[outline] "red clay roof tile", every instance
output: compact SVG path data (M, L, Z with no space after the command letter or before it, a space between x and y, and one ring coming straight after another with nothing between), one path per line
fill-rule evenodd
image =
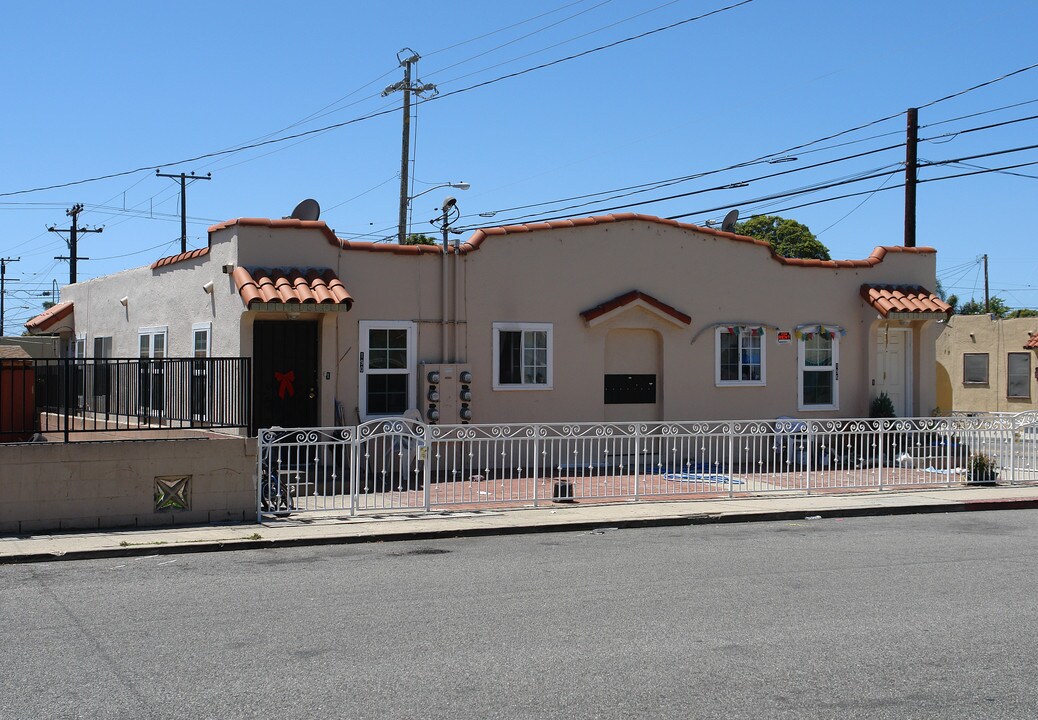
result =
M1028 341L1025 343L1024 348L1027 349L1038 349L1038 332L1030 336Z
M202 257L209 253L209 247L197 249L171 256L161 258L153 263L150 267L153 270L179 262Z
M886 318L891 312L916 314L920 315L941 314L947 316L951 314L951 306L941 300L939 296L920 286L904 285L877 285L863 284L860 289L861 296Z
M332 269L320 268L304 270L293 268L263 269L237 266L231 275L246 308L257 302L267 302L287 304L345 304L348 310L352 306L353 299Z
M875 266L882 261L887 252L930 254L937 252L932 247L877 246L867 258L860 260L827 260L785 258L775 254L768 243L758 239L654 216L628 212L597 216L547 221L477 229L467 240L459 245L458 252L465 253L478 249L487 237L532 232L543 230L572 228L632 221L646 222L680 228L735 241L754 244L766 248L776 262L792 266L841 268L865 268ZM440 254L444 251L441 245L400 245L396 243L382 243L338 238L323 221L306 221L291 219L238 218L213 225L209 229L209 234L236 225L281 228L315 229L320 231L331 245L341 249L407 255ZM153 268L200 256L208 250L204 249L162 259L154 264Z
M794 266L817 267L871 267L882 261L887 252L901 252L923 254L931 254L937 252L934 248L926 247L877 246L865 260L826 260L786 258L776 255L767 242L758 239L659 217L634 213L618 213L616 214L497 227L476 229L468 240L460 245L460 252L470 252L477 249L487 237L549 229L569 228L627 221L641 221L685 229L736 241L754 244L768 249L773 259L782 264Z
M27 321L24 325L30 332L34 332L44 331L53 326L63 319L73 313L73 303L70 301L55 304L46 310Z
M637 290L633 290L605 302L593 308L580 312L581 317L588 322L627 305L640 300L645 303L668 315L683 324L688 325L692 323L692 317L646 293Z

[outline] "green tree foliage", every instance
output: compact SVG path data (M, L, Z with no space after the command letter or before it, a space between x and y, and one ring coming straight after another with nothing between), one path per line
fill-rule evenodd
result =
M972 299L958 307L957 313L963 315L976 315L985 314L985 306L983 300ZM990 296L989 301L990 313L998 318L1005 318L1010 312L1009 306L1003 299L997 296Z
M404 245L434 245L438 244L436 239L424 234L412 233L405 238Z
M1005 317L1012 318L1025 318L1038 317L1038 310L1027 308L1021 308L1011 312Z
M954 294L948 295L943 287L942 282L938 279L936 282L936 287L935 291L939 298L948 303L951 307L952 314L957 314L959 300L958 296Z
M828 248L804 225L794 220L783 218L779 216L763 215L736 224L734 232L767 241L778 255L789 258L798 258L831 260Z

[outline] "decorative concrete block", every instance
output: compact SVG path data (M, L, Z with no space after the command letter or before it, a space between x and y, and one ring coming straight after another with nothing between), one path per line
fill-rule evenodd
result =
M160 513L179 511L186 511L191 509L191 475L177 475L173 476L155 476L155 512Z

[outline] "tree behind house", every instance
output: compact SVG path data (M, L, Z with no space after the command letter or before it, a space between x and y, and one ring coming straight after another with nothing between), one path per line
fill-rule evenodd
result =
M788 258L797 258L831 260L828 248L816 238L807 226L794 220L779 216L761 215L736 224L734 232L766 241L778 255Z

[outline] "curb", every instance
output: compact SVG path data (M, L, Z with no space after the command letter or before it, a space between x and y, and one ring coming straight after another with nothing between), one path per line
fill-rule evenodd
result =
M146 547L136 546L75 550L62 553L30 553L0 557L0 565L24 564L61 561L190 554L227 551L357 544L549 533L582 532L603 528L634 529L639 528L802 520L809 511L801 510L711 513L692 513L684 515L618 520L613 522L590 520L568 523L515 525L503 527L448 528L437 530L386 532L355 536L296 537L277 539L207 541ZM933 504L817 510L810 517L825 519L1030 509L1038 509L1038 499L1011 498Z

